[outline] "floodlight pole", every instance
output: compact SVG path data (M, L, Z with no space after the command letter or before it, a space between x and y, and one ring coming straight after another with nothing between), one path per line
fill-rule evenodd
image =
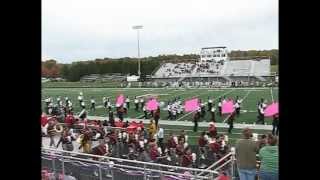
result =
M139 29L141 29L144 27L141 25L138 25L131 27L136 30L137 30L137 35L138 49L138 75L140 79L141 77L141 72L140 65L141 67L140 62L141 64L140 59L140 46L139 37L140 39L139 33Z

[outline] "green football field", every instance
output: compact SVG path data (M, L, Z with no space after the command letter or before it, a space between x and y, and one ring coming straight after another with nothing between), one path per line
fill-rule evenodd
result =
M117 95L122 94L129 97L131 101L128 113L124 118L142 118L143 114L142 109L138 112L135 111L133 102L134 96L157 95L159 102L163 101L166 103L176 97L180 97L182 101L193 97L197 97L206 103L209 97L213 97L216 107L218 98L223 96L235 98L237 96L243 99L241 106L241 113L240 117L236 118L236 123L252 123L256 121L257 113L257 109L256 105L260 98L265 98L269 104L273 100L277 101L278 97L278 88L269 89L271 88L261 88L233 89L229 88L223 89L187 89L189 90L181 89L146 89L124 89L116 88L118 89L106 88L42 88L42 104L44 108L44 98L51 96L56 101L57 96L68 97L72 101L75 113L79 113L80 109L79 101L77 99L79 92L83 92L87 110L89 110L90 104L90 98L93 97L96 102L96 112L89 112L89 116L107 116L107 111L103 108L103 104L102 100L104 96L109 97L110 96L113 106ZM185 113L176 119L180 121L192 121L192 113ZM166 105L161 108L161 112L160 119L166 119L168 114L165 109ZM225 117L216 116L217 122L224 122ZM211 116L208 111L203 121L209 121ZM270 124L272 120L267 118L265 123Z
M58 96L67 97L72 101L75 113L79 113L80 109L79 103L77 99L79 92L83 92L84 97L87 109L89 110L90 104L90 98L93 97L96 102L96 112L89 112L89 116L107 116L107 111L103 108L103 104L102 100L104 96L109 97L114 105L117 94L123 94L129 97L131 101L128 113L124 118L142 118L143 114L142 109L138 112L135 111L133 102L134 96L156 95L159 102L163 101L166 103L176 97L180 97L182 101L193 97L197 97L207 102L208 97L213 97L216 107L218 98L223 96L235 98L237 96L243 99L241 106L242 111L240 117L236 118L235 123L252 123L256 121L257 115L257 110L256 103L262 98L266 99L269 104L273 100L278 102L278 88L245 88L241 89L237 88L213 89L163 89L157 88L153 89L149 88L143 88L139 89L129 88L124 89L118 88L42 88L42 104L44 108L44 99L49 96L53 98L55 102ZM187 130L187 134L189 135L190 143L195 143L200 134L200 132L208 128L199 128L198 132L192 132L192 127L183 127L168 125L165 126L165 133L166 137L171 132L178 134L183 129ZM234 129L232 135L229 135L230 143L241 137L241 129ZM178 121L192 121L192 113L185 113L177 118ZM167 119L166 105L161 108L161 112L160 119ZM211 114L207 111L205 118L201 121L210 121ZM255 133L263 134L271 132L266 130L254 130ZM216 115L217 122L223 122L226 117L221 117ZM223 133L228 131L224 128L219 128L218 131ZM266 123L270 125L272 121L270 118L266 118Z

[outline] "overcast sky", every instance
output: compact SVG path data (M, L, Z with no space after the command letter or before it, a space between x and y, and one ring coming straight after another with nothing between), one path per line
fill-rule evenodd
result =
M125 57L137 57L137 32L132 29L132 25L144 25L140 33L140 40L141 56L156 56L162 54L179 54L198 53L202 47L211 46L227 46L229 50L268 49L278 49L278 0L273 0L42 0L42 59L54 58L62 63L108 57L114 58Z

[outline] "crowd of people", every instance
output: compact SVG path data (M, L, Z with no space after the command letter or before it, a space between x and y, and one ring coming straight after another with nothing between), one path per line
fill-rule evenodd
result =
M211 121L208 127L208 131L201 132L196 146L189 145L188 137L184 130L177 134L172 132L165 136L164 130L159 122L160 116L160 107L156 110L147 112L146 107L145 99L141 97L135 97L133 101L135 110L144 112L144 119L150 119L150 125L146 126L140 121L135 129L130 129L131 122L124 122L123 115L127 112L130 107L130 98L127 96L123 105L112 105L109 97L103 97L103 103L105 108L108 112L108 120L102 121L91 121L87 119L86 107L82 92L78 97L79 105L82 109L78 117L74 116L72 103L67 96L63 101L61 97L58 97L55 105L52 98L45 99L46 104L45 111L41 117L42 135L50 138L49 147L53 148L57 148L61 145L63 150L68 151L74 151L75 143L78 143L78 150L90 154L105 156L109 156L149 162L153 162L186 167L204 168L221 158L231 151L228 136L224 134L219 134L215 125L216 120L216 116L224 116L222 113L222 103L232 99L224 97L218 99L217 105L212 97L208 97L206 102L200 101L200 106L193 114L194 132L198 132L198 122L205 117L206 113L210 113L211 117ZM272 134L263 137L257 142L253 140L251 130L245 129L243 133L245 140L239 140L236 145L236 155L239 172L240 180L247 180L256 175L256 155L258 154L261 161L259 178L263 180L270 177L275 178L277 175L277 138L279 131L279 120L278 115L275 115L272 122L273 127ZM178 97L168 103L168 119L174 120L184 113L181 98ZM235 112L227 115L226 122L229 124L228 133L232 131L235 118L240 117L240 112L242 100L237 96L234 101ZM264 111L266 107L266 101L262 99L257 103L258 110L257 123L264 123ZM95 111L95 101L92 96L90 102L90 111ZM61 133L61 136L56 144L54 137ZM97 141L99 145L92 147L93 141ZM59 123L64 123L64 127L56 125ZM226 159L220 163L222 164L229 159ZM116 121L115 115L120 119ZM227 170L225 173L230 174ZM114 108L116 113L112 111Z

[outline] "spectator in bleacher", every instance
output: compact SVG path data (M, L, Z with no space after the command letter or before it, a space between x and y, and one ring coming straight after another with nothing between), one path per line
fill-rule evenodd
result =
M90 111L96 112L95 111L95 101L93 97L91 97L91 101L90 99L91 103L91 104Z
M127 96L125 101L127 106L127 109L131 108L130 107L130 101L129 96Z
M237 141L236 146L236 153L237 165L239 173L240 180L253 180L255 179L256 171L256 154L258 151L258 147L256 143L256 142L251 139L252 135L252 133L251 129L247 128L245 128L242 133L245 139L241 139Z
M272 124L273 128L272 130L272 134L278 136L279 132L279 115L277 114L273 116L273 120Z
M267 136L263 134L262 136L261 134L261 137L258 142L258 145L259 149L260 149L266 145L267 143Z
M134 103L135 105L135 111L138 111L139 109L139 101L135 95Z
M162 153L164 153L165 147L163 142L164 138L164 129L162 128L160 128L159 124L157 127L157 133L158 145L161 149Z
M260 169L259 174L259 178L262 180L278 180L278 153L277 138L274 136L270 134L269 134L267 138L267 145L261 149L260 149L259 153L259 157L261 161Z

